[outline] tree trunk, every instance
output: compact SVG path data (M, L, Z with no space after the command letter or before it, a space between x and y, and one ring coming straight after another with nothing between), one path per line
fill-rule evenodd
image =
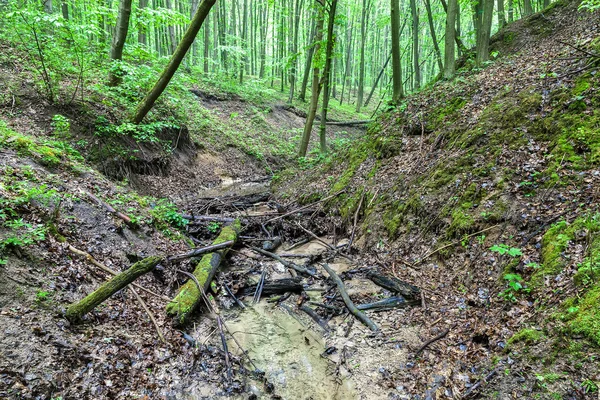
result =
M489 45L494 5L494 0L481 0L483 3L483 14L481 24L479 31L476 49L476 65L480 66L489 59Z
M453 38L455 37L455 23L457 12L457 0L449 0L448 5L446 22L445 41L445 52L444 79L453 79L455 72L455 42Z
M121 0L120 3L116 27L112 42L110 56L111 60L116 61L120 61L122 58L122 54L128 31L131 12L131 8L132 0ZM111 67L109 75L109 86L116 86L121 84L123 72L118 63Z
M442 71L444 70L443 65L440 48L438 43L436 34L435 29L431 7L430 0L424 0L428 17L428 20L431 34L439 70Z
M305 98L308 81L310 74L313 57L315 52L315 48L317 45L317 34L316 30L317 28L318 22L316 22L312 29L314 35L311 35L312 41L308 50L305 64L304 73L303 79L299 96L300 101L305 101Z
M169 24L168 27L168 45L169 53L172 55L175 51L176 45L176 41L175 30L173 25ZM174 10L172 6L171 0L165 0L166 8L172 11Z
M296 74L297 72L296 67L297 63L298 43L299 30L300 26L300 21L301 11L303 6L304 0L297 0L296 2L294 23L293 30L292 51L292 55L293 59L290 71L290 91L288 101L288 103L292 104L295 90L295 86L297 78Z
M67 1L65 1L63 0L61 4L61 9L63 18L68 21L69 19L69 9Z
M513 0L508 0L508 22L511 23L514 21L514 5Z
M204 35L203 58L203 70L205 74L209 74L209 60L210 38L210 24L208 20L207 21L205 25L204 23ZM209 16L206 17L209 18Z
M239 70L239 81L240 85L243 84L243 78L247 62L247 55L248 47L247 43L248 23L248 3L247 5L248 0L244 0L243 3L242 28L242 35L241 46L243 54L242 53L241 60Z
M393 81L393 92L392 101L397 104L404 96L402 74L400 42L399 4L399 0L391 0L391 26L392 58L392 63L393 73L392 77Z
M531 0L524 0L523 5L523 15L526 16L530 15L534 12L533 11Z
M325 65L322 79L324 87L322 110L320 125L320 150L321 154L327 154L326 137L326 127L328 107L330 94L331 68L335 38L334 37L334 26L337 4L337 0L331 0L329 11L328 28L327 33L326 56Z
M43 6L44 12L49 14L53 13L53 5L52 0L43 0Z
M363 101L364 91L365 65L365 51L366 37L367 33L366 31L366 27L368 23L368 17L370 6L370 0L363 0L362 14L361 23L361 46L360 53L359 74L358 89L356 105L356 112L359 113L361 109Z
M379 73L375 80L371 90L365 102L365 107L368 105L380 80L388 65L391 58L392 54L390 53Z
M498 11L497 9L498 23L499 29L500 29L506 25L506 21L504 9L504 0L497 0L497 5ZM513 0L508 0L511 1Z
M340 98L340 105L343 105L343 100L345 88L347 84L348 77L350 73L351 67L351 61L353 37L354 21L354 13L352 17L349 30L347 30L346 35L346 40L347 52L345 65L342 82L342 88ZM350 92L350 84L349 87ZM350 95L347 96L350 97Z
M300 145L299 154L300 157L305 157L307 152L313 125L316 114L321 87L320 82L320 76L318 63L314 62L313 67L312 94L309 108ZM320 9L317 18L317 24L315 32L315 45L314 50L317 55L320 48L320 44L322 40L324 19L322 7Z
M412 19L412 33L413 43L412 47L413 51L413 59L414 81L413 89L418 90L421 85L421 76L419 60L419 19L417 7L416 0L410 0L410 4Z
M147 44L147 28L144 24L139 24L138 29L138 43L145 45ZM140 0L139 2L137 14L139 18L139 16L147 6L148 2L148 0Z
M67 307L66 316L71 322L77 322L86 314L110 297L115 293L124 288L140 276L153 270L163 259L163 257L153 256L144 259L136 263L126 270L110 279L93 292L80 301Z
M167 66L154 86L137 108L134 116L132 122L139 124L147 114L153 106L155 102L163 92L169 83L180 64L193 42L205 19L216 0L203 0L175 52L172 56Z

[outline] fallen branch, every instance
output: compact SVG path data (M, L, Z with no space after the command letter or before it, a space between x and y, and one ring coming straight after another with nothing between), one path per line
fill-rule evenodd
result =
M415 358L430 345L435 342L444 338L449 332L451 328L449 328L443 332L439 335L429 340L422 345L416 352L414 356ZM454 326L452 328L454 328L455 324Z
M185 324L192 313L202 301L202 291L200 291L194 281L188 280L179 290L177 296L167 305L166 310L167 314L175 318L177 324ZM204 255L194 270L193 274L205 292L207 291L217 271L229 248L228 247ZM235 221L232 225L224 227L219 235L212 245L216 245L231 241L235 242L241 229L239 221Z
M326 125L349 126L364 125L373 122L373 120L356 120L352 121L328 121L327 120Z
M341 295L348 310L352 314L364 324L370 328L374 332L378 331L378 327L360 310L356 307L350 298L345 288L344 284L337 274L326 264L321 264L322 266L336 284Z
M226 284L223 285L226 291L233 299L240 308L244 309L246 308L243 302L236 297Z
M153 324L161 341L165 344L167 344L167 343L161 330L159 325L154 316L144 301L133 287L129 287L128 289L130 290L142 307L146 313Z
M371 303L361 304L357 306L358 309L364 311L368 310L377 311L383 311L392 309L397 308L413 306L420 304L420 299L419 301L413 300L408 301L403 297L399 296L396 296L378 301Z
M255 295L255 303L259 300L256 296L257 290L261 287L261 294L268 295L290 293L300 293L303 289L302 280L298 277L293 278L284 278L271 281L260 281L257 285L253 285L243 288L239 293L240 295L244 296Z
M120 212L115 209L110 205L87 191L83 191L87 196L96 203L106 209L108 212L124 221L129 227L135 228L136 224L126 215Z
M222 320L220 316L217 316L217 322L222 344L225 357L225 361L227 370L227 379L228 383L231 383L232 379L232 371L231 364L229 358L229 353L227 343L224 332Z
M276 254L253 246L249 246L249 248L256 252L261 254L272 258L278 261L286 267L295 271L301 274L311 276L315 276L316 274L304 267L299 266L296 264L286 260Z
M208 246L201 248L195 249L189 252L167 257L167 261L172 262L180 261L186 259L198 256L199 255L227 248L232 246L236 241L231 240L225 242Z
M399 294L406 298L413 299L417 298L420 294L420 290L419 288L408 283L400 280L394 277L387 276L372 272L368 274L368 278L374 283L379 286L384 288L394 293L398 293Z
M491 372L482 379L478 381L472 386L467 390L463 396L463 398L468 398L474 394L479 388L483 383L486 383L497 374L497 370L492 370Z
M114 276L119 274L119 273L109 268L96 260L88 253L78 249L68 244L68 249L73 253L83 257L91 263L103 271L110 274ZM172 300L169 297L156 293L146 288L135 283L131 283L131 287L132 286L149 294L166 301L169 302Z
M305 304L304 304L298 308L303 311L311 317L325 332L329 332L331 330L330 329L326 321L321 318L313 309L309 307Z
M66 317L72 322L77 322L86 314L117 292L124 288L140 276L153 270L165 258L158 256L151 256L135 263L130 268L115 276L106 282L97 289L78 302L71 305L67 308Z
M219 222L230 223L235 221L235 218L230 217L212 216L201 216L182 214L181 217L188 220L195 221L208 221ZM192 223L190 223L190 225L195 225Z
M365 194L365 192L363 191L356 211L354 215L354 218L352 231L351 236L349 242L347 246L347 250L350 251L353 243L358 220L358 216L364 200Z
M255 304L259 302L261 297L265 282L266 274L266 268L262 271L259 282L256 286L256 287L253 299L253 304Z
M291 211L282 215L276 217L268 220L264 223L266 224L277 220L288 216L296 213L300 211L311 207L317 204L324 202L341 194L345 192L345 190L336 193L332 195L326 197L316 202L310 204Z

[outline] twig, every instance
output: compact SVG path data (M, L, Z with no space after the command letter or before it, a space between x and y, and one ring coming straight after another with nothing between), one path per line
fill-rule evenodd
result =
M415 358L424 350L430 345L435 342L444 338L449 332L451 328L448 328L446 330L439 335L429 340L422 345L416 352L414 356ZM455 325L452 328L453 328L457 325Z
M222 243L216 244L193 250L189 252L167 257L167 261L172 262L179 261L197 256L201 254L207 253L226 248L232 246L236 241L231 240Z
M99 205L106 209L108 212L121 219L128 225L131 227L135 227L136 226L128 216L116 210L112 206L90 193L85 191L83 191L88 197Z
M354 304L350 298L345 288L344 284L338 275L326 264L321 264L322 266L330 276L336 284L341 295L347 308L353 315L374 332L378 331L377 325L368 318L365 313L359 310Z
M358 220L358 216L362 206L363 201L365 196L365 192L363 191L356 211L354 216L353 227L351 235L350 240L347 247L347 251L350 251L354 240L356 228Z
M233 299L240 308L244 309L246 308L243 302L237 298L226 284L223 285L226 291Z
M217 322L221 339L222 344L224 352L225 361L227 369L227 375L228 383L231 383L232 379L232 372L231 365L229 357L229 353L227 343L224 332L223 324L222 320L220 316L217 316Z
M335 312L336 314L340 314L341 313L341 309L337 308L337 307L326 304L310 301L308 303L317 307L325 308L326 309Z
M300 223L296 222L296 225L300 228L306 233L308 234L316 240L323 244L325 246L332 250L332 251L337 252L337 250L335 247L328 243L324 241L315 234L302 226Z
M68 249L73 253L86 258L89 262L105 272L114 275L118 275L118 273L101 263L96 260L88 253L78 249L68 244ZM170 303L171 299L167 297L154 292L140 285L135 283L131 283L131 287L132 286L147 293L159 298Z
M155 328L160 339L164 344L168 344L167 343L157 322L155 318L150 310L144 301L133 287L129 287L130 292L131 291L146 313L155 327Z
M301 274L312 276L316 275L315 273L305 268L286 260L285 260L276 254L270 252L253 246L249 246L249 248L256 252L272 258L278 261L286 267L294 270Z
M259 282L257 285L253 298L253 304L259 303L262 292L264 285L266 274L266 268L264 268L261 274Z
M280 219L288 216L315 205L326 201L339 195L345 192L345 190L343 190L331 195L326 197L318 201L313 203L296 209L284 214L268 220L264 223L266 224Z
M474 394L479 387L484 383L486 383L497 374L497 370L493 370L487 375L482 379L477 382L466 391L463 397L463 398L467 398Z

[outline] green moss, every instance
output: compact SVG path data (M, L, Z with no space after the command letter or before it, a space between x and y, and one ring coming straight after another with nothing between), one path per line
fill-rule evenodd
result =
M428 128L435 130L442 126L443 123L450 119L454 119L459 116L458 111L463 108L466 104L466 100L461 97L456 97L447 101L444 105L434 109L429 112L428 117L428 121L430 125Z
M513 43L516 37L517 36L515 32L511 31L512 32L506 32L503 36L503 41L505 44L509 44Z
M473 217L467 212L461 208L457 208L452 212L451 216L452 220L450 225L447 230L447 237L458 237L464 234L469 233L473 229L475 222Z
M531 345L536 343L540 341L545 336L542 332L535 329L527 328L523 328L512 336L507 342L510 346L516 343L524 343L527 345Z
M586 75L579 77L576 82L573 90L573 94L577 95L581 95L585 92L591 87L590 76L586 74Z
M566 326L568 331L574 334L583 335L596 345L600 347L600 313L597 311L600 304L600 283L586 292L584 296L580 300L576 301L576 306L569 307L563 315L563 319L567 321Z

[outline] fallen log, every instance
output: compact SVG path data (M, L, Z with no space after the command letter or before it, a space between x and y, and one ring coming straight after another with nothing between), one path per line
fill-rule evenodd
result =
M383 311L398 308L413 306L420 304L420 301L414 300L407 301L404 297L398 296L394 296L389 298L378 301L371 303L357 305L357 309L365 311L367 310L376 311Z
M194 281L188 280L185 284L181 286L176 296L166 307L166 311L168 315L174 318L176 324L182 325L186 323L189 317L192 313L203 300L201 292ZM206 293L216 273L230 246L204 255L194 270L193 274ZM224 227L219 235L212 244L217 245L227 242L231 242L235 243L241 229L240 221L236 220L232 225Z
M286 267L292 269L301 274L311 276L315 276L316 274L306 268L286 260L276 254L256 247L250 246L250 250L251 249L256 252L272 258L278 261Z
M337 286L339 291L346 306L350 313L352 314L360 321L370 329L375 332L377 332L378 328L376 324L369 319L363 312L356 307L350 298L346 290L343 282L337 274L326 264L321 264L324 269L330 276Z
M232 246L235 242L232 240L225 242L208 246L201 248L195 249L189 252L180 254L179 255L169 256L166 260L170 262L174 262L190 258L195 257L199 255L218 250L224 249Z
M114 294L127 286L140 276L153 270L165 258L158 256L151 256L135 263L128 269L115 276L106 282L97 289L78 302L71 305L67 308L66 315L67 319L72 322L77 322L85 315Z
M408 283L400 280L394 277L387 276L373 272L370 272L368 275L369 279L377 285L386 289L394 293L400 294L407 299L416 299L420 297L420 290L419 288Z
M303 289L302 280L298 277L293 278L284 278L276 280L270 281L264 281L262 288L262 294L264 295L283 294L288 292L295 293L300 293ZM252 285L244 288L238 293L242 296L247 296L252 295L256 292L258 285Z
M370 123L374 121L372 120L355 120L353 121L328 121L327 120L326 125L340 126L353 126L369 124Z

